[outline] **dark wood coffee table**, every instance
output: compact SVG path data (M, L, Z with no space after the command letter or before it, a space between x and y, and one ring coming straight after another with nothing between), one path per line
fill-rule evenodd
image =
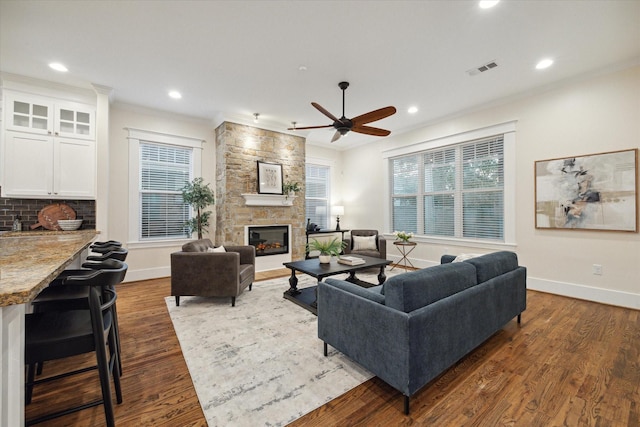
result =
M298 279L295 272L301 272L316 278L319 283L326 277L344 273L348 273L349 277L345 280L363 287L371 287L383 284L387 278L384 272L386 266L393 262L389 260L358 255L358 258L364 259L366 263L353 266L338 263L336 258L333 258L329 264L321 264L317 258L285 263L283 265L291 270L291 275L289 279L290 288L284 292L284 298L289 300L312 312L317 315L317 286L313 286L301 289L297 289ZM379 267L378 283L374 284L361 280L356 277L356 272L361 270Z

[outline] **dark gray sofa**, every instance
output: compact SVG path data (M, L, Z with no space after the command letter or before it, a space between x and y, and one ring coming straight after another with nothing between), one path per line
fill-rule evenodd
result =
M318 284L318 337L324 341L325 357L328 344L343 353L390 385L403 393L405 413L409 414L409 398L425 385L481 344L516 316L520 322L522 312L526 309L526 268L518 265L517 255L513 252L501 251L459 262L452 262L456 257L446 255L441 258L441 265L401 274L390 278L383 285L366 289L345 281L329 278Z

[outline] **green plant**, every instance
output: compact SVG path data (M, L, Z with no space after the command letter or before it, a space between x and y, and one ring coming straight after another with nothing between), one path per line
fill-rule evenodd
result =
M287 194L291 192L296 193L301 191L302 187L299 182L294 182L288 181L283 184L283 191L286 195Z
M340 240L336 237L331 240L319 240L313 239L308 243L307 248L307 252L314 251L319 251L321 255L333 255L338 256L342 251L346 245L346 242Z
M202 232L208 229L211 211L203 211L206 207L215 203L215 198L213 190L209 186L209 184L203 184L203 177L193 179L192 183L188 183L181 189L184 202L189 204L196 211L196 217L188 220L185 224L189 229L190 233L198 232L198 239L202 239Z

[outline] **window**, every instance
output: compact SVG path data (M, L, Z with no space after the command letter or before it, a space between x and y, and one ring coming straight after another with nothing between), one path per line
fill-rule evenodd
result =
M140 141L140 186L139 190L140 200L140 239L177 238L189 238L188 230L185 226L185 222L190 219L190 206L183 201L181 190L191 180L192 148L175 147Z
M500 136L459 143L413 153L390 159L391 217L393 230L400 230L428 236L434 236L481 240L505 241L504 217L504 137Z
M329 200L330 190L329 186L330 178L330 167L322 165L306 164L305 200L306 206L306 218L310 219L310 222L316 224L324 229L328 228L329 210Z
M128 128L129 138L129 244L145 246L174 246L177 240L185 240L191 238L184 223L192 216L191 208L182 201L181 188L195 177L201 176L201 158L202 140L154 132Z

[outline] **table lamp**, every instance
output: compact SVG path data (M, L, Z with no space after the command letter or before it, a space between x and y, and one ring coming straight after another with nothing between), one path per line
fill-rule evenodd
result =
M336 215L336 222L337 220L336 227L335 231L340 231L340 220L339 216L344 214L344 206L332 206L331 209L331 213L332 215Z

